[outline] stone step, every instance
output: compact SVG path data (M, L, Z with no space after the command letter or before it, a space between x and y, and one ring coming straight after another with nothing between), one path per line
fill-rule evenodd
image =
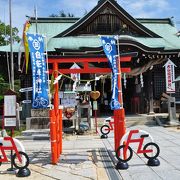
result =
M32 136L37 135L40 136L38 135L44 136L45 135L49 135L50 131L50 129L32 129L28 130L22 131L22 136Z
M48 135L40 135L36 134L38 135L26 136L16 136L16 139L21 140L50 140L50 136Z
M138 125L144 125L146 124L151 125L155 124L155 120L154 122L153 118L154 120L153 116L139 116L134 115L132 116L126 116L126 126L128 127Z

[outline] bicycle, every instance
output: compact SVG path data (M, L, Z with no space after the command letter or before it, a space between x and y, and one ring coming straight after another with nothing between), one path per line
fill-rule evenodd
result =
M113 117L109 117L105 119L105 121L104 125L100 128L101 133L106 136L107 135L111 132L109 131L111 131L115 128L113 127L114 125L114 121L112 121L113 119ZM105 124L106 123L108 122L109 125Z
M155 143L153 141L152 137L146 131L140 130L132 130L124 135L121 141L122 146L121 144L116 151L116 157L119 161L123 162L127 162L131 159L133 155L133 151L131 147L128 145L131 143L139 143L138 145L137 154L141 154L142 153L146 158L150 160L151 159L155 159L159 156L160 150L159 146ZM144 140L146 137L150 137L152 141L144 145L144 148L143 146ZM131 137L134 135L139 135L139 138L135 138ZM128 135L127 140L128 141L124 141L126 135L127 137ZM151 155L148 154L151 153Z
M6 151L9 150L15 151L15 154L10 158L12 158L12 162L15 168L20 169L24 169L28 167L29 163L29 159L28 155L24 152L24 148L21 143L16 139L11 138L13 137L3 137L5 138L0 138L0 150L1 154L0 159L0 166L1 166L3 162L8 162L8 158L6 154ZM22 149L22 151L18 151L16 144Z
M33 104L34 109L35 108L42 107L43 108L44 106L44 108L48 106L49 105L49 101L43 97L36 97L36 99L34 99Z

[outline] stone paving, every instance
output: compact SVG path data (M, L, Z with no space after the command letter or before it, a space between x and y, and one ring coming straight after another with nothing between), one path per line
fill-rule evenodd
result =
M23 143L30 158L30 164L29 168L31 171L31 176L20 179L45 180L58 179L67 180L71 179L76 180L104 180L108 179L117 180L121 179L128 180L157 180L161 179L166 180L180 180L180 130L156 126L142 125L136 125L129 128L126 130L133 129L141 129L150 133L153 137L155 141L160 147L160 154L159 158L161 165L156 167L151 167L146 165L147 159L134 153L133 157L129 162L129 168L126 170L116 170L115 167L117 161L114 155L114 142L113 133L112 131L107 139L101 139L97 134L73 135L65 136L63 140L63 152L57 165L51 165L50 160L51 155L50 152L50 141L46 140L22 140ZM13 174L7 174L6 169L10 167L10 164L2 164L0 174L0 179L8 180L19 179Z
M127 128L127 130L134 129L139 129L144 130L150 133L153 137L155 142L159 145L160 149L160 155L158 158L160 161L160 166L155 167L149 166L146 165L147 161L143 156L140 156L134 153L132 159L128 162L129 166L130 167L126 170L119 170L120 175L121 175L124 180L132 180L130 179L137 180L145 180L143 179L150 180L157 180L161 179L166 180L179 180L180 178L180 130L178 131L173 130L168 128L165 128L157 126L153 126L149 127L149 126L142 125L140 126L134 126L130 128ZM110 152L112 152L113 151L114 143L113 133L112 132L107 140L103 140L106 147L108 147ZM117 162L115 158L114 160L116 162Z

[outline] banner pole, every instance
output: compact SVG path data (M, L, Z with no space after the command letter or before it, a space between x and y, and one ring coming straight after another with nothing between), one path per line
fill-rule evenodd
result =
M48 87L48 91L49 103L50 109L52 109L51 102L50 86L49 81L50 81L49 76L49 62L48 57L47 44L47 36L44 36L45 40L45 48L46 62L47 75Z
M121 72L120 57L119 40L119 36L117 39L118 58L117 59L118 63L117 61L117 70L118 74L117 72L118 80L118 100L121 105L121 108L116 110L114 110L114 137L115 147L115 151L116 151L120 144L120 141L123 136L124 135L126 130L125 123L125 112L123 106L123 102L122 89L121 76Z

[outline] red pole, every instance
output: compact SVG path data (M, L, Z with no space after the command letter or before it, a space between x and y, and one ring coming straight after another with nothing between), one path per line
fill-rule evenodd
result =
M59 110L59 136L60 140L59 144L60 148L60 155L62 152L62 130L63 132L62 125L62 113L63 109L61 107Z
M57 144L57 156L59 159L60 153L60 128L59 115L59 110L58 108L58 113L56 115L56 130Z
M59 145L61 140L60 139L60 135L59 137L60 132L59 127L59 103L58 88L58 84L57 82L54 86L55 91L54 96L54 110L50 110L50 122L51 138L51 146L52 160L52 164L56 164L59 158L60 153L60 149ZM58 76L58 63L54 63L53 65L54 77L57 78Z
M58 94L59 88L58 89L58 84L57 82L54 86L55 91L54 96L54 106L55 114L56 116L59 112L58 110L59 104L59 98ZM55 63L53 64L54 78L56 78L58 77L58 63Z
M49 111L51 112L49 113L50 117L50 129L51 145L51 155L52 153L51 158L51 163L53 164L57 164L57 146L56 131L56 120L55 113L54 109Z
M56 131L57 147L57 158L59 158L60 149L59 144L60 140L59 133L59 94L58 96L59 86L57 82L54 86L55 93L54 94L54 108L56 120ZM55 78L59 77L58 76L58 63L53 63L54 77Z
M97 110L94 110L95 121L96 131L96 135L98 133L97 126Z
M114 111L114 137L115 147L115 151L116 151L120 144L120 141L123 136L124 135L126 131L125 122L125 112L123 106L123 98L122 93L121 76L121 68L120 61L120 57L119 55L117 60L118 82L118 91L119 89L118 96L118 101L119 101L121 105L121 109L115 110ZM119 42L117 43L118 45L118 55L120 54L119 51Z

